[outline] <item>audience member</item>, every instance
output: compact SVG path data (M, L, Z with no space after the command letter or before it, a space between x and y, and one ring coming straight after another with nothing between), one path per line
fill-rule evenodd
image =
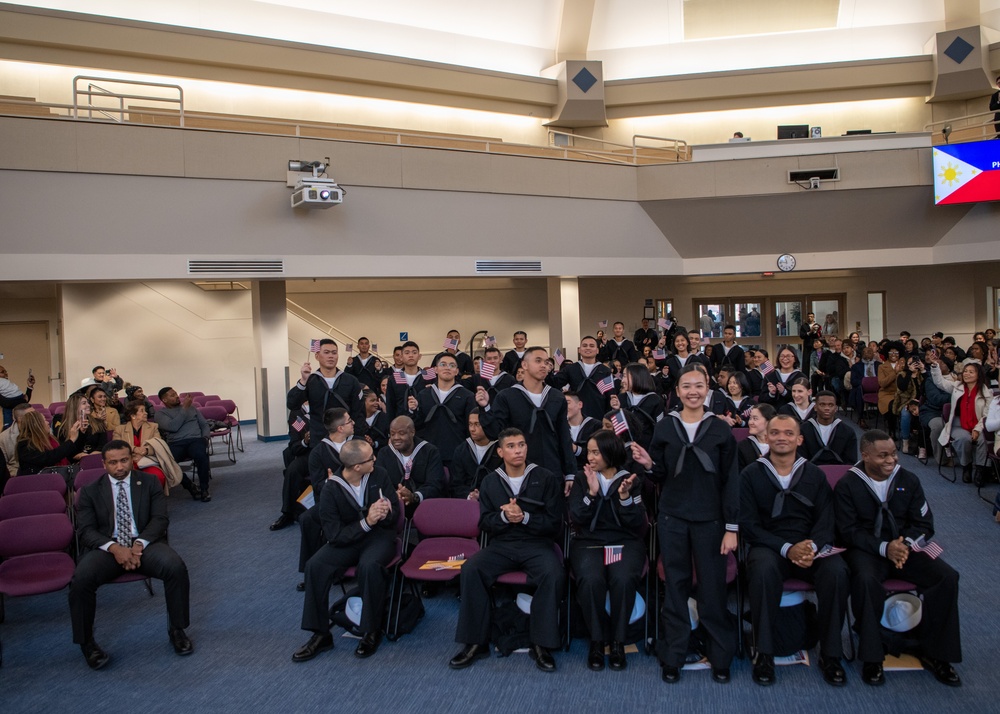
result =
M420 368L418 363L421 357L420 349L416 342L408 341L402 347L401 357L403 366L402 370L395 372L387 382L385 395L386 413L390 421L401 415L407 415L409 411L408 403L410 397L417 397L423 389L434 382L433 378L428 377Z
M310 360L303 364L300 373L300 378L288 393L286 403L288 410L298 409L305 403L309 403L310 415L323 415L329 408L342 407L348 411L355 423L355 432L358 437L364 436L365 413L362 397L363 393L361 383L352 375L346 373L338 368L339 353L336 341L328 338L320 339L319 351L316 355L320 370L313 372ZM322 422L318 420L310 420L311 440L313 444L319 443L326 435Z
M858 454L857 439L853 427L843 423L837 416L837 405L835 393L823 389L816 396L812 417L802 421L800 431L802 439L798 454L815 465L841 464L852 465L857 461Z
M115 368L108 368L98 365L93 368L92 372L92 376L81 381L81 387L88 387L94 385L100 386L103 391L110 397L113 394L124 388L124 381L118 374Z
M166 542L168 522L166 499L156 478L133 468L132 446L124 441L112 440L102 450L106 475L80 490L77 508L77 531L83 554L77 565L69 590L69 602L73 628L73 642L80 645L88 665L94 670L104 667L110 658L95 641L93 633L97 588L130 571L163 580L169 623L169 639L177 655L190 655L194 648L185 630L189 625L189 579L186 564Z
M358 355L349 357L344 371L357 379L362 386L373 390L377 389L381 371L380 362L370 351L371 347L370 340L366 337L360 337L357 343Z
M138 385L126 385L125 389L127 402L137 401L145 405L147 417L150 419L154 418L155 412L155 407L151 401L147 398L142 387Z
M502 463L495 447L497 442L489 439L482 428L479 417L479 408L475 408L468 416L467 424L469 437L457 447L451 461L449 472L449 497L478 500L480 484L487 474L499 467Z
M897 419L892 410L892 406L896 393L898 375L906 370L906 364L902 356L903 349L901 343L894 342L889 344L882 354L884 355L884 360L879 366L877 375L879 384L878 401L878 410L885 420L888 433L895 435L897 423Z
M190 492L194 491L193 483L181 470L173 457L168 444L161 437L157 423L148 421L145 405L138 401L132 401L126 408L126 422L114 428L113 439L130 444L132 448L133 468L152 474L158 479L165 495L169 495L169 486L182 485Z
M654 348L657 344L659 340L659 334L655 328L650 327L650 320L644 317L641 322L641 328L637 329L634 335L633 342L635 348L641 352L645 347Z
M459 366L455 356L446 352L437 356L437 380L416 397L410 396L407 400L407 407L420 438L436 446L445 468L449 467L451 459L457 446L468 436L466 428L469 413L476 407L475 396L457 381Z
M518 330L513 335L513 349L508 351L504 356L501 364L503 371L511 375L515 375L525 353L527 341L527 336L525 332Z
M749 433L748 437L740 441L737 446L739 471L741 471L759 458L767 456L770 448L767 439L767 424L776 414L774 407L768 404L757 404L751 410L747 420L747 426Z
M109 406L107 393L98 385L94 385L87 389L86 395L91 407L89 416L93 431L98 432L114 431L121 423L120 416L117 410Z
M617 361L624 365L635 361L638 357L638 353L634 344L624 336L624 324L619 321L613 324L613 336L605 345L601 357L601 361L606 362Z
M13 423L0 434L0 446L9 474L14 475L18 473L19 467L17 452L17 440L22 428L22 419L24 414L34 409L27 403L22 403L12 408ZM4 484L0 484L0 494L3 493Z
M203 502L210 502L209 482L211 478L210 463L207 448L207 441L210 431L208 424L201 414L193 405L193 398L188 394L182 401L175 390L170 387L162 387L157 394L163 405L156 413L154 419L159 428L160 434L166 440L174 460L178 462L189 459L193 460L199 478L200 490L193 487L189 490L193 498L199 498Z
M790 390L792 397L791 402L784 404L778 408L778 413L791 416L800 423L810 418L813 414L812 393L809 380L803 376L792 380L785 386Z
M762 388L760 394L760 402L769 403L777 409L791 402L793 397L791 387L795 380L807 376L799 369L800 365L798 356L792 348L786 345L780 349L777 355L777 368L769 372L762 380Z
M17 460L19 464L18 475L39 473L43 469L58 466L67 466L74 455L79 453L83 445L85 423L79 419L71 423L67 422L64 439L61 444L53 438L42 415L31 409L22 415L16 445Z
M446 496L447 489L441 452L433 443L417 438L413 420L407 416L399 416L390 423L389 443L379 453L380 465L385 470L399 500L406 510L407 516L411 516L420 502L425 499ZM467 414L463 419L464 424L468 418Z
M584 414L582 401L576 392L569 390L564 393L567 406L567 420L578 466L582 468L587 462L587 443L594 433L603 428L602 420L593 418Z
M23 391L10 380L6 368L0 363L0 405L3 411L3 428L8 427L13 422L12 409L22 403L30 403L32 393L35 382L35 377L30 371L27 380L27 388Z
M612 377L611 368L597 361L599 350L596 338L589 336L582 337L578 351L579 361L571 363L564 363L560 370L547 376L546 383L558 389L567 388L577 394L583 405L583 414L587 417L599 420L607 410L609 400L607 395L612 391L601 386L605 379Z
M931 377L937 387L943 391L950 392L950 414L939 437L939 443L943 446L950 445L955 458L963 468L963 483L972 483L974 468L986 468L986 446L984 433L984 422L992 395L985 378L985 373L981 365L972 362L961 369L959 382L944 379L936 363L931 365Z

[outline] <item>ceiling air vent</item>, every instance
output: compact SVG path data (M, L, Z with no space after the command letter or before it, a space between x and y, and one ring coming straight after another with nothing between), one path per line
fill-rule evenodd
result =
M283 259L273 260L188 260L188 273L193 275L204 274L220 275L225 274L241 275L252 274L258 275L273 274L284 274Z
M542 269L541 261L513 261L491 260L481 260L476 262L476 274L519 272L524 273L540 273Z

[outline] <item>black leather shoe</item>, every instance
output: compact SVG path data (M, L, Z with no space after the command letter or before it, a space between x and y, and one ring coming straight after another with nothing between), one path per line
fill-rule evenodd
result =
M831 686L840 687L846 685L847 682L846 673L839 658L828 658L821 656L819 659L819 666L823 675L824 681Z
M776 674L773 656L768 654L758 653L752 669L752 681L761 686L769 686L775 683L776 679Z
M364 659L371 656L376 652L382 640L381 632L368 633L363 636L354 653L356 657Z
M212 497L209 492L209 490L206 486L206 488L202 489L200 493L200 498L201 502L206 503L211 501Z
M587 662L588 668L593 671L602 671L605 667L605 654L604 656L605 643L591 640Z
M190 639L186 634L183 629L177 628L173 628L168 631L169 638L176 654L183 656L193 653L193 645Z
M716 682L722 684L729 683L731 676L729 668L712 668L712 679Z
M475 644L471 645L467 645L449 661L449 667L453 669L462 669L471 666L477 659L486 658L490 656L488 645L480 645Z
M549 650L541 646L535 645L531 645L529 652L530 657L535 661L537 668L544 672L550 673L556 671L556 664L554 659Z
M296 591L299 592L304 592L305 590L305 583L304 581L300 581L296 586Z
M948 686L955 687L961 686L961 680L958 674L950 663L938 660L927 658L921 658L921 661L925 668L929 670L939 682Z
M318 653L335 647L331 633L317 633L312 635L305 645L304 645L292 655L292 662L303 662L313 659Z
M872 686L881 686L885 684L885 678L882 663L876 663L864 662L862 670L862 681L866 684Z
M971 464L963 466L962 481L964 483L972 483L972 468Z
M182 482L182 487L189 492L194 501L200 499L200 492L198 486L186 476Z
M110 656L100 648L95 641L92 640L80 647L89 667L94 670L102 669L110 660Z
M269 526L269 530L276 531L283 529L294 523L296 521L290 516L284 513Z
M681 678L681 670L677 667L669 665L662 665L661 677L663 682L671 684L679 682Z
M627 662L624 643L619 642L612 642L610 649L609 660L609 665L611 670L616 671L624 670L627 666Z

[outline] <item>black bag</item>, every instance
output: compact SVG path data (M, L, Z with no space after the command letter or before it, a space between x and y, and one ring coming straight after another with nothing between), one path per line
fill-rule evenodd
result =
M492 612L492 631L491 640L501 656L507 656L519 649L530 647L530 616L521 611L514 600L507 599L498 601Z
M400 609L398 619L390 617L394 614L390 609L387 601L387 611L384 618L386 635L391 640L395 640L398 636L412 632L418 622L423 616L425 611L419 596L409 592L404 592L401 597ZM329 616L332 624L341 627L351 634L360 637L364 634L360 630L347 615L346 610L347 600L352 597L360 597L360 589L356 587L351 589L330 607Z
M774 631L774 656L782 657L791 655L801 650L807 650L812 648L818 643L818 629L816 607L811 601L807 600L797 605L779 608L779 612Z
M347 600L352 597L360 597L360 590L356 587L348 591L330 607L329 614L331 624L341 627L354 636L360 637L364 635L348 616L346 612Z

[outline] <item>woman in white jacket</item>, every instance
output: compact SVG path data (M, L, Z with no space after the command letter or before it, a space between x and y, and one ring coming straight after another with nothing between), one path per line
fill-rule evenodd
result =
M974 464L985 469L986 457L986 445L983 435L987 410L992 397L981 363L970 363L964 366L958 382L949 381L942 378L939 365L936 361L931 366L931 376L936 386L951 395L949 418L939 438L939 443L944 447L950 440L955 457L963 468L963 482L971 484Z
M1000 395L992 399L989 405L987 416L985 422L985 428L994 433L1000 430ZM997 523L1000 523L1000 492L999 490L994 500L993 514ZM996 453L1000 454L1000 439L995 439L994 446Z

